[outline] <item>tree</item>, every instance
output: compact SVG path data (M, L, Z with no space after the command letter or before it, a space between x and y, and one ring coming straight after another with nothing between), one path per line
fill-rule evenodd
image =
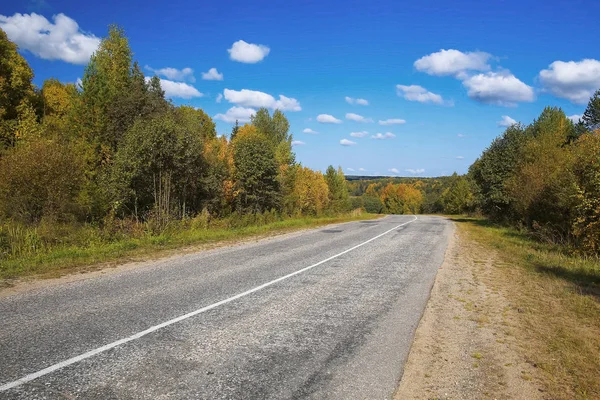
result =
M236 186L236 197L239 211L259 213L273 209L278 209L280 205L280 199L278 175L278 169L273 149L268 140L264 135L258 132L255 126L246 124L240 128L233 143Z
M32 116L36 116L35 109L32 105L36 96L35 89L32 83L33 77L33 72L28 64L25 60L18 52L18 47L12 42L8 38L5 32L0 28L0 149L14 146L17 139L17 128L22 135L25 128L22 121L26 121L27 124L31 122Z
M581 119L581 122L586 129L590 131L600 128L600 88L592 96L589 101L586 109Z
M306 167L298 166L296 173L294 192L295 205L294 206L296 213L306 215L320 215L324 210L329 202L328 193L328 186L321 172L314 171Z
M326 169L325 180L329 189L329 207L334 213L338 213L348 211L350 207L350 202L348 190L346 184L346 179L340 166L337 171L331 165Z
M471 191L470 184L465 176L458 176L456 172L451 177L450 186L441 194L441 200L444 208L444 212L450 214L461 214L466 212L472 207L473 201L473 195Z
M516 124L507 128L501 136L495 139L492 143L474 163L469 167L469 176L476 185L476 195L479 206L483 213L496 220L511 219L512 208L512 199L505 186L506 182L513 174L516 166L521 159L522 150L528 139L527 133L521 125Z
M70 121L73 111L76 99L78 95L77 90L74 84L64 84L56 79L49 79L44 82L41 90L43 105L43 126L46 136L59 137L63 137L68 136L66 132L71 130Z

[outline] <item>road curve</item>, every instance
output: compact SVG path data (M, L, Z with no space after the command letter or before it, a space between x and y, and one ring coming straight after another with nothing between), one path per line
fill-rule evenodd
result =
M126 398L273 399L389 399L397 384L436 273L443 260L452 224L441 217L389 216L384 219L341 224L155 262L147 266L0 298L0 399L68 398L117 399Z

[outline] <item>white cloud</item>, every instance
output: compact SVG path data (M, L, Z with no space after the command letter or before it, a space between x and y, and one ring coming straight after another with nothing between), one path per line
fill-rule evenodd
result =
M560 61L556 61L550 64L549 68L541 71L539 75L542 84L547 91L558 97L565 98L577 104L586 104L592 95L600 86L600 61L593 59L585 59L578 62L572 61L566 62Z
M187 67L180 70L172 67L167 67L159 69L155 69L147 65L144 68L150 71L159 76L162 76L170 80L177 81L184 81L195 82L195 78L193 75L193 69Z
M574 123L578 123L581 119L582 115L579 115L575 114L567 117L568 118Z
M12 16L0 15L0 28L4 30L10 40L14 42L22 49L26 50L43 59L52 60L60 60L74 64L87 64L91 56L97 49L101 39L92 34L81 31L76 21L61 13L53 16L53 22L48 21L44 16L35 13L27 14L16 13Z
M198 97L202 97L205 95L200 92L194 87L186 83L182 82L175 82L170 80L164 79L160 79L160 84L162 89L165 93L165 97L174 97L178 98L189 99ZM151 77L146 77L146 82L150 81Z
M438 52L430 54L419 59L414 64L415 68L430 75L435 75L439 76L448 75L453 75L460 78L465 77L466 71L486 71L490 69L488 62L491 57L490 54L483 52L468 52L464 53L458 50L452 49L445 50L443 49Z
M519 102L532 102L535 98L533 88L525 84L508 71L501 71L499 72L491 72L475 75L467 78L463 81L463 85L468 89L468 96L473 99L482 103L499 105L504 106L514 106Z
M274 109L278 109L282 111L301 111L300 103L295 98L289 98L279 94L279 100L277 100L271 95L263 92L245 89L238 91L227 89L223 91L225 100L243 107L252 107L257 108L264 107Z
M341 145L346 146L351 146L356 145L356 142L351 141L347 139L341 139L340 142Z
M233 106L224 114L215 114L214 118L230 123L235 123L237 119L237 122L243 123L250 122L250 117L256 113L255 109L250 108L238 107Z
M230 55L230 59L236 61L244 63L256 63L263 60L270 52L270 48L264 45L258 44L254 44L248 43L242 40L234 42L231 48L227 50Z
M350 135L352 137L358 138L362 138L368 136L369 133L366 131L361 131L359 132L351 132Z
M331 115L327 114L321 114L316 117L317 121L321 123L332 123L339 124L343 122Z
M219 73L217 69L215 68L210 68L207 72L203 72L202 75L202 79L205 80L213 80L222 81L223 79L223 73Z
M346 102L350 104L362 105L366 106L370 104L369 103L366 99L358 98L354 98L346 96L345 99Z
M415 175L417 174L421 174L425 172L425 170L421 168L417 169L405 169L405 171Z
M399 118L389 118L387 119L381 120L380 118L379 123L379 125L399 125L407 123L405 122L407 121Z
M416 101L421 103L425 103L444 104L444 101L441 95L433 93L428 91L424 88L418 85L396 85L397 91L398 96L402 96L404 99L411 101Z
M461 133L457 134L458 139L459 138L463 138L467 136L464 134L459 134Z
M461 160L464 159L464 156L456 156L456 160L457 159Z
M510 117L511 116L503 115L501 120L497 122L497 125L500 127L509 127L515 124L517 124L517 121Z
M292 146L305 145L305 142L297 140L295 140L291 142Z
M220 93L219 93L216 98L216 102L218 103L222 103L221 102L223 98L223 95Z
M353 113L347 113L345 116L346 119L358 122L362 122L367 123L373 122L374 121L370 118L366 118L360 115Z
M397 124L404 124L407 122L403 119L387 119L385 120L380 120L377 122L381 125L385 126Z
M303 133L310 134L318 134L318 132L313 130L309 128L305 128L303 131Z
M368 171L364 168L359 168L359 171L363 172L367 172Z
M346 168L348 172L349 171L353 172L356 170L352 168Z
M392 168L388 169L388 172L391 172L395 174L399 174L401 172L396 168Z
M383 140L393 138L397 136L390 132L386 132L385 134L379 133L370 137L373 139Z

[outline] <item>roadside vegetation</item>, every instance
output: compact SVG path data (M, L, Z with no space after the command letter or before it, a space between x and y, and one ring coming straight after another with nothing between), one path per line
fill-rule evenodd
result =
M4 32L0 30L0 278L7 278L69 269L75 266L112 260L118 257L163 247L171 247L246 236L252 234L357 218L361 215L360 210L353 213L342 168L329 167L324 174L296 163L287 117L281 112L259 109L248 124L240 126L237 122L230 133L217 135L214 122L203 110L188 106L176 106L166 99L158 77L146 77L135 60L123 30L113 25L86 67L80 83L66 83L53 79L46 80L40 89L33 84L33 71Z
M600 260L596 257L574 254L565 246L540 241L536 233L524 229L520 230L492 223L485 219L477 218L454 218L460 231L470 240L480 244L493 255L494 262L488 267L492 270L489 285L500 291L511 304L512 317L518 320L511 332L529 364L534 367L545 391L544 398L563 399L600 399Z

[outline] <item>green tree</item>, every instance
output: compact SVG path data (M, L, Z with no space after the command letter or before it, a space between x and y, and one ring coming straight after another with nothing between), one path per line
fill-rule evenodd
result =
M587 130L591 130L600 128L600 88L592 96L589 101L586 109L580 121Z
M335 213L339 213L348 211L351 205L349 195L348 189L346 185L346 179L340 166L337 171L331 164L326 171L325 180L329 189L329 209Z
M471 191L470 184L465 176L460 176L455 172L451 177L450 186L441 194L444 212L450 214L461 214L467 212L473 206L473 195Z
M280 189L277 164L275 160L273 149L269 144L269 140L262 134L258 132L256 127L252 125L246 125L241 127L233 143L236 186L238 210L254 213L259 213L273 209L278 209L280 205Z

